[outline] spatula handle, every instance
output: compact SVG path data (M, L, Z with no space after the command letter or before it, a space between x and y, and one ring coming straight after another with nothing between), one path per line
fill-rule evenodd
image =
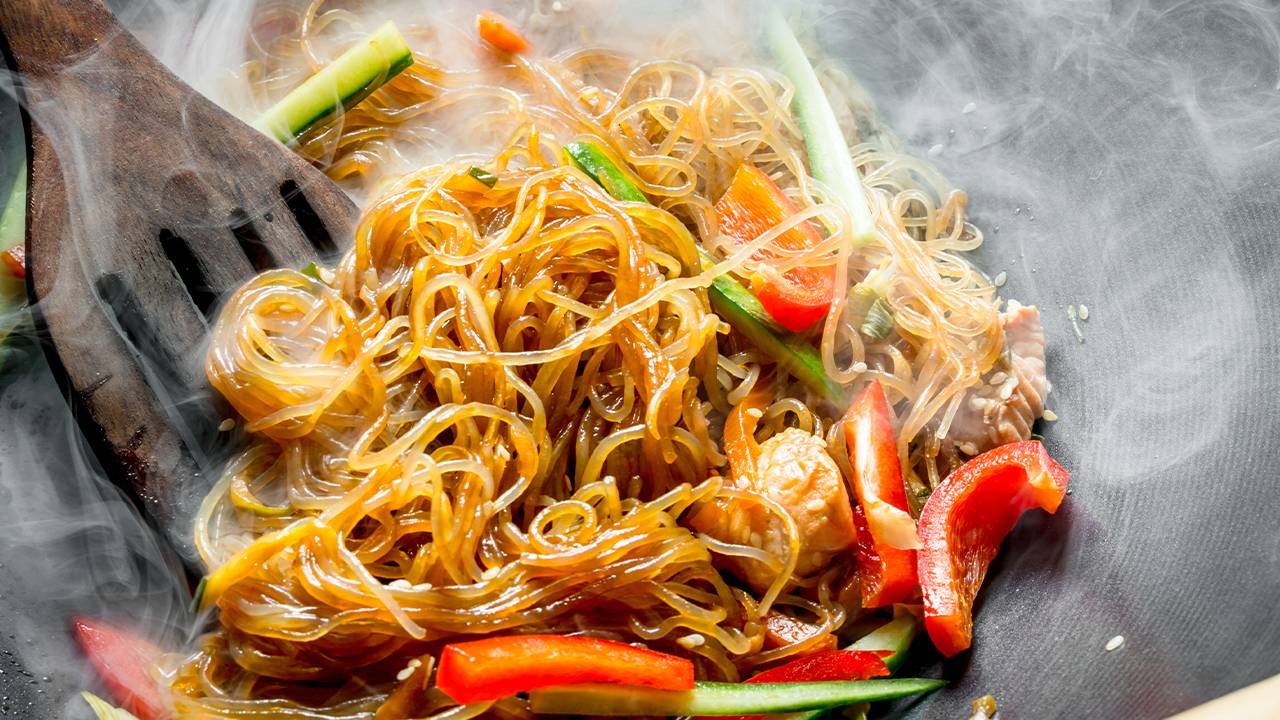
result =
M15 70L32 79L47 77L62 69L87 59L118 35L125 32L100 0L0 0L0 33Z

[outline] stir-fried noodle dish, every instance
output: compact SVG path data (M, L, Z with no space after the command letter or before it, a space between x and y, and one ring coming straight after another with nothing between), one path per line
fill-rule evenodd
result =
M208 572L200 599L211 627L195 647L157 662L165 716L243 718L530 717L534 714L731 715L824 708L894 696L896 665L917 631L947 656L970 647L972 602L1000 542L1026 508L1057 509L1067 478L1031 432L1049 391L1038 310L1007 299L969 256L985 237L967 218L967 196L883 125L866 91L794 22L765 9L738 19L760 55L716 64L672 38L637 54L564 29L574 18L535 7L464 26L397 25L413 62L384 61L373 93L282 139L358 198L363 212L345 253L312 266L264 271L228 298L217 317L204 367L212 386L234 409L248 439L202 505L194 535ZM262 5L246 41L250 57L230 82L252 120L370 36L379 23L349 3ZM779 705L751 706L747 691L770 682L823 681ZM865 694L812 701L832 688Z

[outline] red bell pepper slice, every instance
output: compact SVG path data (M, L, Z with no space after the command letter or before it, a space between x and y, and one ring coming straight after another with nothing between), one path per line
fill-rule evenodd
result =
M904 482L887 398L879 382L874 380L862 392L850 408L844 420L845 437L853 472L853 484L858 501L854 509L855 524L858 530L858 545L856 555L863 608L880 607L911 600L918 588L916 551L910 547L919 545L915 524L908 511Z
M160 720L168 715L161 691L149 671L150 666L160 656L160 650L149 642L133 634L95 619L79 617L73 620L73 630L76 641L117 705L143 720Z
M827 650L809 655L762 672L744 681L749 684L762 683L817 682L824 681L856 681L888 676L892 673L883 660L893 655L893 651ZM760 720L767 716L759 715L730 716L727 720ZM694 720L711 720L711 718L697 718ZM721 720L726 720L722 715Z
M496 48L511 54L519 54L529 50L530 44L511 21L496 12L486 11L477 15L477 28L480 38Z
M891 675L883 659L893 655L893 651L829 650L812 654L762 672L745 681L749 683L802 682L862 680Z
M25 246L21 245L17 245L0 254L0 258L13 276L18 279L24 279L26 274L25 251Z
M797 267L779 273L766 263L751 281L752 290L771 317L782 326L794 332L804 331L825 316L834 298L834 267ZM797 213L798 209L764 172L752 165L744 163L737 169L729 187L715 205L721 234L741 244L751 242ZM773 247L791 251L809 249L821 242L821 237L811 223L805 221L783 233L774 240ZM754 255L756 260L766 261L779 255L766 246Z
M559 685L586 683L608 683L645 686L665 690L691 690L694 686L694 667L690 660L618 642L591 637L546 635L523 635L490 638L447 645L442 652L435 685L461 705L497 699L533 689Z
M989 566L1000 545L1024 511L1037 507L1054 514L1066 493L1069 474L1049 456L1040 441L1029 440L1000 446L968 461L940 483L924 505L918 526L923 544L919 554L919 574L923 592L926 629L935 646L948 658L970 647L972 638L972 605Z

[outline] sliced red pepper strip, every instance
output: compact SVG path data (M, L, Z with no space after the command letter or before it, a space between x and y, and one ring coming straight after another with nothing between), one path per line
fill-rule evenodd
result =
M858 566L863 608L880 607L913 599L918 586L916 551L910 547L919 545L915 524L908 511L904 482L887 398L879 382L874 380L862 392L850 408L844 420L845 437L853 472L853 484L858 500L854 514L859 536L856 558Z
M934 490L921 512L919 528L923 546L919 553L918 570L924 597L925 627L932 641L944 656L950 657L970 647L972 638L972 606L990 563L1006 536L1026 509L1038 507L1054 514L1066 493L1069 474L1052 459L1039 441L1030 440L1001 446L972 459L953 472Z
M493 700L538 688L569 684L604 683L645 686L665 690L691 690L694 686L694 667L689 660L619 642L589 637L548 635L523 635L491 638L447 645L442 652L435 685L457 702L463 704Z
M80 617L73 620L73 630L77 643L111 695L117 705L143 720L160 720L168 716L161 692L149 670L152 664L161 655L160 650L149 642L133 634L98 620Z
M498 49L511 54L518 54L529 50L530 44L509 20L496 12L486 11L477 15L477 27L480 38Z
M25 253L25 246L20 244L9 249L0 254L0 258L13 276L18 279L24 279L26 274Z
M804 331L826 315L834 297L834 267L813 268L804 266L778 272L766 264L752 280L752 290L771 317L782 326L794 332ZM741 244L749 243L797 213L798 209L764 172L752 165L744 163L737 169L729 187L715 205L721 234ZM778 236L773 243L773 247L786 250L803 250L821 243L821 237L811 223L803 222ZM756 260L766 261L779 255L766 246L754 255Z
M744 681L746 683L775 683L864 680L888 676L892 673L883 660L893 655L893 651L827 650L806 656L762 672ZM731 716L729 720L760 720L764 715ZM710 720L710 718L698 718L695 720Z
M883 659L893 655L893 651L829 650L812 654L762 672L745 681L749 683L836 681L862 680L891 675Z

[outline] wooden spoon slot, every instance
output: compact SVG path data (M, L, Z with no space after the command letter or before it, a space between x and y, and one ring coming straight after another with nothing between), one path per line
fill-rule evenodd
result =
M159 241L166 256L195 304L206 318L210 317L212 311L218 299L218 293L212 289L212 285L202 265L192 251L186 240L167 229L162 229L159 234Z
M337 246L324 223L294 180L286 180L280 187L280 195L291 212L302 232L321 256L330 257L337 254Z
M236 209L231 214L229 225L242 250L252 266L256 271L260 272L278 267L279 263L262 239L248 214L240 209Z

